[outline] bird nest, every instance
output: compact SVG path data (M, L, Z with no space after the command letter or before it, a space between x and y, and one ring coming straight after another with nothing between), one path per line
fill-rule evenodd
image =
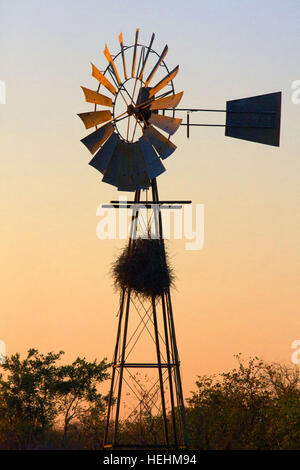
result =
M116 287L123 289L129 288L138 294L148 297L155 297L161 294L173 285L174 277L173 270L170 266L167 255L165 251L165 247L159 239L139 238L132 241L131 245L127 245L123 251L112 265L112 274Z

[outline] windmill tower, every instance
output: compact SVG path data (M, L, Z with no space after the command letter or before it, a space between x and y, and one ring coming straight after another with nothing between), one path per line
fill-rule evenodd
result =
M139 44L139 32L137 28L134 45L124 46L122 34L119 35L120 52L113 56L105 45L104 55L109 63L103 72L92 63L92 75L99 83L96 91L82 87L87 103L94 103L94 111L79 114L86 128L96 127L95 131L81 140L93 156L90 164L104 175L102 181L117 187L119 191L134 192L134 200L126 202L112 201L109 206L121 210L130 208L132 212L129 241L114 267L115 279L120 291L117 333L112 364L111 382L104 440L104 448L145 448L162 447L167 449L188 447L180 366L171 296L172 272L168 261L163 234L162 209L181 206L192 201L160 201L158 192L157 177L165 171L162 161L171 155L177 147L169 140L181 125L186 126L188 138L191 126L205 126L209 124L190 123L190 114L194 112L223 112L226 116L226 123L216 127L225 127L225 135L246 140L279 146L281 92L227 102L226 110L211 110L196 108L177 108L184 92L175 93L173 81L177 74L179 67L169 70L164 59L169 49L166 45L160 54L152 48L154 38L153 34L148 45ZM186 123L175 117L175 109L186 113ZM147 388L138 371L146 371L150 378ZM153 354L144 360L144 354L150 350L151 345ZM145 335L150 341L150 346L146 346ZM99 104L109 109L98 110ZM111 96L102 93L103 87Z

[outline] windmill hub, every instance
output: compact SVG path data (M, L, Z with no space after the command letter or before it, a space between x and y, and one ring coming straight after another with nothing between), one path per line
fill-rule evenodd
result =
M152 100L154 99L149 98L149 93L150 89L143 87L142 87L139 92L135 105L133 104L128 105L127 110L128 115L130 116L135 115L136 118L143 123L147 125L152 113L150 109L150 105ZM158 111L153 111L156 112Z
M145 124L148 124L148 121L151 115L150 106L146 106L142 108L131 104L127 108L127 112L129 116L135 115L138 120Z
M127 112L129 116L136 114L136 110L134 106L131 103L127 108Z

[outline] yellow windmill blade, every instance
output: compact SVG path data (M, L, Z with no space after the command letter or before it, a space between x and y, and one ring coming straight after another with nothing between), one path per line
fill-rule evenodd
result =
M157 114L151 114L151 115L148 122L159 128L163 130L169 134L172 135L176 132L182 121L182 119L174 118Z
M111 55L107 47L107 45L105 45L104 54L109 63L112 67L117 80L119 85L121 85L122 82L121 81L115 65Z
M113 107L113 103L111 98L107 97L104 95L97 92L81 86L82 89L84 93L86 102L97 104L105 106Z
M131 76L134 77L135 68L136 64L136 58L137 48L139 32L139 29L136 29L135 42L133 55L132 70Z
M151 98L153 96L164 87L172 80L174 79L178 72L179 68L179 66L177 66L164 78L156 85L152 88L150 90L149 94L149 98Z
M117 92L116 89L109 81L100 71L93 63L91 63L92 67L92 76L95 78L105 87L114 95L116 95Z
M79 113L78 115L82 120L86 128L87 129L91 128L110 120L112 116L111 112L109 111L95 111L93 112Z
M119 41L121 49L121 53L122 57L123 67L125 80L127 80L127 74L125 58L124 52L123 37L121 32L119 36Z
M150 104L150 110L161 110L166 109L173 108L177 107L182 98L183 94L183 90L182 92L172 95L167 96L162 98L160 98L154 101Z
M167 53L168 51L168 46L166 45L163 51L159 57L157 62L150 73L146 80L145 85L145 87L148 87L149 84L157 70Z

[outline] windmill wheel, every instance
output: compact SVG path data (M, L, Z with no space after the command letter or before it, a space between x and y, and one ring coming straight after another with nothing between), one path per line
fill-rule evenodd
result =
M103 73L92 63L92 76L98 80L99 84L96 91L82 87L87 102L94 103L94 111L79 114L86 128L96 127L95 131L82 139L83 143L95 157L89 163L103 174L103 181L117 187L121 191L134 191L149 187L151 181L166 170L160 159L165 159L173 153L176 147L169 139L176 131L180 125L182 120L174 117L174 109L180 102L183 92L175 94L173 80L178 72L178 65L170 72L164 60L168 50L167 45L160 54L152 49L154 38L154 33L148 46L143 45L138 42L139 31L137 28L134 45L124 47L122 34L119 35L120 50L118 54L112 56L106 44L104 54L108 62L108 66ZM173 117L164 115L165 110L173 111ZM112 97L107 96L108 91Z

